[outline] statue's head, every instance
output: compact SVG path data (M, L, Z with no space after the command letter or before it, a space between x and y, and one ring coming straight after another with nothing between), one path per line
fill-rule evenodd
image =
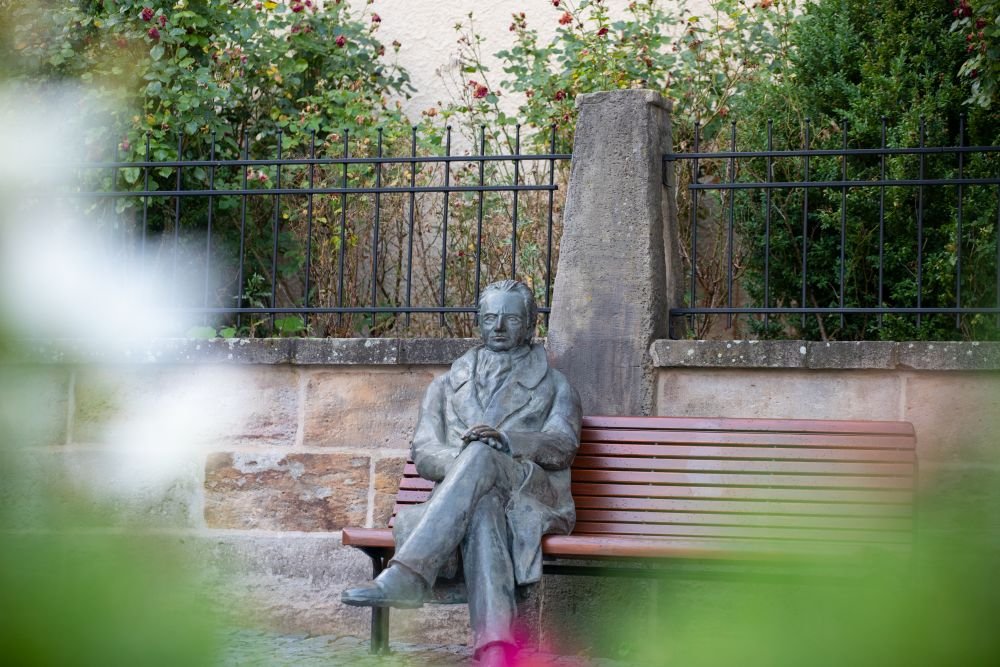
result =
M534 335L537 317L537 307L531 289L521 282L510 280L505 280L490 284L482 291L479 302L479 325L482 338L486 347L495 352L508 351L529 343Z

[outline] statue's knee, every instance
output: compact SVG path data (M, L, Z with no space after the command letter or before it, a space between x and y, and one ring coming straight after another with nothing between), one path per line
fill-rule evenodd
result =
M474 441L465 448L460 456L459 461L465 466L479 467L496 465L496 458L500 453L484 443L478 441Z

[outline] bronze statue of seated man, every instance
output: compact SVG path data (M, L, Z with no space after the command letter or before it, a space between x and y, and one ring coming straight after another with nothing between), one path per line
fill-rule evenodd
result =
M390 565L370 584L343 591L342 601L353 606L419 607L438 576L450 578L449 566L458 552L467 591L476 655L482 665L506 665L515 648L512 626L516 617L515 587L539 581L542 571L541 537L548 533L570 533L576 518L570 487L570 466L579 445L581 417L580 398L561 373L549 367L544 347L532 342L538 311L530 288L517 281L503 281L486 286L480 298L479 322L483 343L455 360L449 372L434 380L425 395L412 444L412 458L421 477L438 482L428 502L399 512L394 528L396 551Z

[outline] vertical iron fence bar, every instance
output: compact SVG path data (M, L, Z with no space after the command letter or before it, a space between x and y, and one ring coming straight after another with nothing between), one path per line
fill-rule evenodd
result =
M771 187L765 187L765 229L764 240L765 244L764 255L764 308L770 308L769 289L770 267L770 250L771 232L772 202ZM768 118L767 127L767 150L770 154L773 149L773 120ZM770 184L773 179L773 159L769 153L766 162L765 183ZM765 313L764 318L765 331L769 325L769 315Z
M110 169L111 183L110 193L115 193L117 190L117 179L119 167L117 165L120 161L120 157L121 143L116 141L115 142L113 148L113 159L112 161L113 165ZM115 201L116 197L111 197L109 201Z
M480 292L481 276L482 234L484 211L484 191L480 189L478 195L477 220L477 236L475 252L476 258L476 262L474 282L474 293L473 298L477 300ZM485 125L481 126L479 159L478 182L481 189L484 185L485 145L486 147L485 132Z
M114 218L115 222L121 226L121 255L123 259L127 256L127 232L125 226L117 214ZM117 186L118 166L111 167L111 187L110 191L114 194L117 190ZM113 163L117 164L120 160L120 143L115 140L113 151ZM116 197L111 197L109 201L113 211ZM112 250L114 253L113 242L114 230L112 230ZM123 260L122 266L127 268L127 263Z
M442 309L446 306L447 246L447 239L449 212L449 194L448 189L450 185L450 161L445 159L444 164L445 170L443 206L441 267L440 278L440 305ZM447 125L446 131L445 152L445 158L450 157L452 127ZM441 327L445 327L445 314L441 311L439 321Z
M962 249L963 196L963 186L959 183L957 190L956 233L956 308L961 308ZM966 114L962 113L959 120L959 148L964 147ZM962 179L964 175L964 153L960 150L958 154L958 178ZM956 330L961 327L961 315L956 313Z
M309 163L309 192L307 200L307 229L304 292L304 306L309 309L311 284L311 261L313 234L314 208L315 166L314 162ZM316 156L315 147L316 131L312 130L310 138L310 159L314 161ZM304 330L308 333L309 321L309 316L307 312L303 317Z
M728 194L729 198L729 214L727 236L727 307L733 308L734 270L734 251L735 201L737 194L736 189L731 189ZM737 122L731 121L731 150L734 154L737 149ZM728 168L730 183L735 183L736 177L736 157L730 157ZM727 328L733 328L733 316L730 312L727 316Z
M923 234L924 196L924 185L919 185L918 190L917 235L917 308L922 308L922 275L923 271L922 258ZM919 126L919 146L922 150L925 145L925 119L921 116ZM919 156L919 180L923 181L925 177L925 155L921 152ZM918 311L916 318L917 328L921 326L921 315Z
M375 166L376 177L375 182L376 191L374 198L374 222L372 240L371 285L371 302L373 310L377 306L378 272L378 248L380 237L381 194L379 191L382 186L382 164L379 160ZM377 128L377 156L380 160L383 156L383 128ZM371 326L374 327L377 313L373 312L370 319Z
M697 221L698 189L690 189L691 197L690 226L691 230L691 270L689 295L691 308L696 307L697 287L696 255L697 241ZM700 152L700 122L694 121L694 139L693 146L695 155ZM691 184L697 185L699 172L699 161L697 157L692 160ZM691 316L691 323L693 329L695 324L695 317Z
M174 226L174 237L172 259L172 267L170 285L176 290L177 269L179 250L179 236L180 220L181 198L178 193L175 197ZM181 178L182 168L179 163L176 169L175 186L175 190L179 193L182 188L182 183ZM177 137L177 161L181 161L183 134L178 130ZM177 293L171 298L171 302L176 304Z
M411 307L412 278L413 249L415 196L416 178L416 157L417 135L418 128L414 125L411 136L411 157L410 184L411 189L409 197L408 226L407 269L405 303L407 308ZM411 316L408 311L405 316L405 326L410 327Z
M809 187L804 187L803 192L802 233L802 258L801 297L800 304L803 308L807 307L807 294L808 246L808 221L809 199ZM808 116L805 120L804 143L804 150L810 150L811 144L811 120ZM810 157L807 153L803 158L804 166L804 180L807 184L810 179ZM801 325L804 329L806 322L806 314L801 315Z
M878 308L884 308L884 257L885 229L885 186L881 186L879 200L879 259L878 288ZM883 151L887 148L887 118L883 115L881 119L880 144ZM880 180L886 181L886 155L884 151L880 155ZM878 316L878 326L882 326L884 317L881 312Z
M841 189L840 231L839 302L840 308L845 308L846 274L846 250L847 236L846 232L847 214L847 188L845 184ZM842 181L846 182L848 174L847 160L849 121L845 118L843 122L842 141L843 154L842 159ZM843 330L845 324L845 315L840 313L840 326Z
M519 195L518 191L514 189L513 194L512 229L511 244L511 279L516 281L517 243L518 213ZM520 163L519 158L515 157L514 162L514 183L515 188L519 185L520 171ZM520 156L520 139L521 125L517 124L515 130L515 155Z
M270 304L271 312L270 318L272 335L274 332L276 321L278 270L278 246L280 219L280 194L274 194L273 233L271 275L271 300ZM282 135L282 131L278 130L276 134L277 142L277 160L275 164L276 168L275 188L280 189L281 183Z
M996 257L995 264L996 278L995 282L996 298L996 307L1000 309L1000 186L997 187L997 220L995 236L996 240L996 246L995 251ZM996 326L1000 328L1000 312L996 317Z
M341 210L339 256L337 298L338 308L344 308L344 294L346 251L346 219L347 193L341 193ZM344 161L342 175L342 188L346 189L348 182L348 165L346 161L349 157L349 130L345 128L343 136L343 155ZM343 324L343 313L338 313L338 326Z
M209 193L208 202L206 244L205 273L203 301L203 306L207 308L209 299L211 266L212 237L212 233L214 202L214 195ZM215 174L216 132L211 132L210 147L210 162L213 162L209 167L209 192L214 191ZM207 326L208 315L206 313L204 322Z
M547 309L551 307L551 273L552 261L553 229L554 188L555 182L555 158L549 158L549 179L547 229L547 245L545 291L545 305ZM550 155L554 155L556 147L556 126L552 124L550 138ZM545 320L547 328L549 323L549 315L546 311Z
M248 166L243 164L242 171L242 187L243 193L241 197L240 232L237 297L236 307L241 308L243 304L244 274L245 262L246 218L247 208ZM244 136L243 159L248 160L250 140L248 131ZM237 312L237 329L242 327L242 314Z
M146 258L146 249L147 237L148 217L149 195L145 194L143 198L141 245L141 261L144 268L148 268L145 266ZM150 168L148 165L150 158L150 138L148 134L145 137L145 157L144 161L148 164L142 168L144 172L143 187L144 192L149 193L149 176Z

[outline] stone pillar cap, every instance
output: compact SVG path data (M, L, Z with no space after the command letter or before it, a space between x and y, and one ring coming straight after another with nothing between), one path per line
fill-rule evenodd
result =
M648 89L622 89L620 90L604 91L581 94L576 97L575 104L578 109L585 104L595 104L621 102L623 98L636 98L669 111L672 111L672 101L662 96L659 92Z

